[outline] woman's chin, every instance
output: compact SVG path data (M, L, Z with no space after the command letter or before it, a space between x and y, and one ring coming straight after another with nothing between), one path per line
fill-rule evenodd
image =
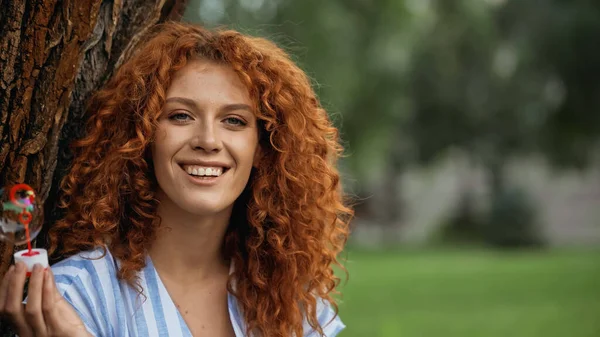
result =
M229 209L233 207L233 203L229 204L212 200L194 200L187 203L186 207L182 207L189 213L199 216L207 216L220 214Z

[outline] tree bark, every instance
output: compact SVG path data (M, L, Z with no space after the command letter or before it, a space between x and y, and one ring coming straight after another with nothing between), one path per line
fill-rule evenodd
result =
M36 190L37 198L44 207L44 217L33 221L43 221L45 230L62 215L57 206L59 182L66 173L72 158L68 146L73 140L82 136L85 105L90 96L102 86L131 50L132 46L150 26L166 20L180 20L187 0L0 0L0 186L18 182L26 182ZM3 277L10 264L14 246L0 241L0 276ZM45 237L43 232L37 242L44 246Z

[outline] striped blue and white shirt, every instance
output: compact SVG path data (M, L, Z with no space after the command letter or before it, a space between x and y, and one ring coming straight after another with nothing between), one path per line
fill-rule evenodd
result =
M118 261L108 252L103 258L101 249L84 252L68 258L52 266L59 292L71 303L82 319L91 335L104 337L163 336L193 336L169 295L149 257L148 256L146 266L139 274L139 280L143 290L143 297L125 282L117 278ZM318 301L317 315L326 337L334 337L345 327L338 316L334 318L334 310L324 301ZM245 337L245 323L239 310L235 296L228 294L228 306L230 318L236 337ZM304 337L317 337L318 335L305 320L304 329Z

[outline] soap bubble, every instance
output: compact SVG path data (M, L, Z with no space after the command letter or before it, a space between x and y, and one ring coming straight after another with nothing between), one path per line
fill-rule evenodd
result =
M9 241L16 245L26 244L29 236L31 241L38 235L41 229L42 221L39 222L40 208L37 202L35 192L27 184L17 184L0 188L0 240Z

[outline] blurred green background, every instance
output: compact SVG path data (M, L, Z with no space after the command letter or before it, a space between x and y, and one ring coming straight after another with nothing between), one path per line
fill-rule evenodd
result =
M349 252L347 265L350 275L348 283L342 288L343 302L340 307L340 314L348 327L343 336L441 336L530 337L599 336L600 328L600 295L597 290L600 279L599 259L596 251L579 250L534 252L497 252L466 249L456 250L431 250L425 251Z
M342 286L341 316L348 327L340 336L591 336L600 336L600 84L600 1L592 0L190 0L184 20L212 27L224 25L252 35L266 36L287 50L311 78L324 107L341 131L347 155L341 163L346 191L355 199L356 215L345 263L351 277Z

